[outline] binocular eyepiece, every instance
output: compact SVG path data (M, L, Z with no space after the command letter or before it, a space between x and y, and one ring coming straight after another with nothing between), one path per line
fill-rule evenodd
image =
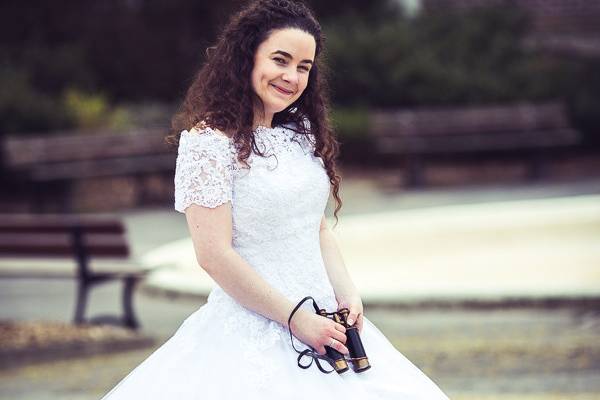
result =
M348 364L348 360L352 365L353 372L359 373L368 370L371 366L365 352L356 324L350 326L347 322L349 311L346 307L332 313L327 313L326 310L315 307L318 314L331 319L338 323L342 324L346 329L346 334L347 338L346 345L348 349L350 358L346 359L342 353L328 346L325 346L327 356L333 361L331 364L334 368L336 372L341 373L345 372L349 369Z

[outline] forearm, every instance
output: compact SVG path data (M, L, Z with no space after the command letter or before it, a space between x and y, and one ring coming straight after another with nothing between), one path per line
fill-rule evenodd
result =
M221 251L204 261L202 266L218 285L229 295L243 306L283 325L288 327L288 318L295 305L265 280L232 248Z
M331 230L327 227L320 230L320 244L323 261L326 268L329 279L333 287L337 298L352 296L359 294L347 270L340 251L337 239Z

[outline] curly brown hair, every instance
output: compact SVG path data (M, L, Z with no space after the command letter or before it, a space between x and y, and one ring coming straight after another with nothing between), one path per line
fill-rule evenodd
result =
M323 49L324 37L319 24L310 9L303 2L286 0L259 0L251 3L231 18L218 38L216 45L208 49L206 61L196 75L177 114L172 118L172 131L167 141L177 146L180 132L191 127L209 126L220 130L232 138L237 149L239 161L245 164L252 151L263 156L256 145L252 126L254 114L253 105L258 97L252 88L251 75L254 65L254 57L258 47L274 30L290 28L299 29L313 36L316 43L315 62L310 71L306 89L298 99L283 110L274 114L272 126L291 125L296 133L304 135L313 134L315 145L314 155L322 158L336 202L334 214L337 225L338 219L337 214L342 205L339 190L341 178L336 173L336 160L339 153L339 144L334 135L328 115L329 105L328 91L321 54Z

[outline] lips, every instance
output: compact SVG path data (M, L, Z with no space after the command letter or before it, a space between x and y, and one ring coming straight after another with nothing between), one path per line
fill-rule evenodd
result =
M285 89L281 87L274 84L271 85L279 92L285 95L290 95L294 93L293 91Z

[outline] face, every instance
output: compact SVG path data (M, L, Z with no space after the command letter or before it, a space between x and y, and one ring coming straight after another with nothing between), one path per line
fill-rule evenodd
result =
M307 86L309 75L315 56L316 44L312 35L299 29L288 28L273 31L264 42L260 44L255 54L254 65L251 78L253 90L261 100L266 115L270 115L283 110L299 98Z

